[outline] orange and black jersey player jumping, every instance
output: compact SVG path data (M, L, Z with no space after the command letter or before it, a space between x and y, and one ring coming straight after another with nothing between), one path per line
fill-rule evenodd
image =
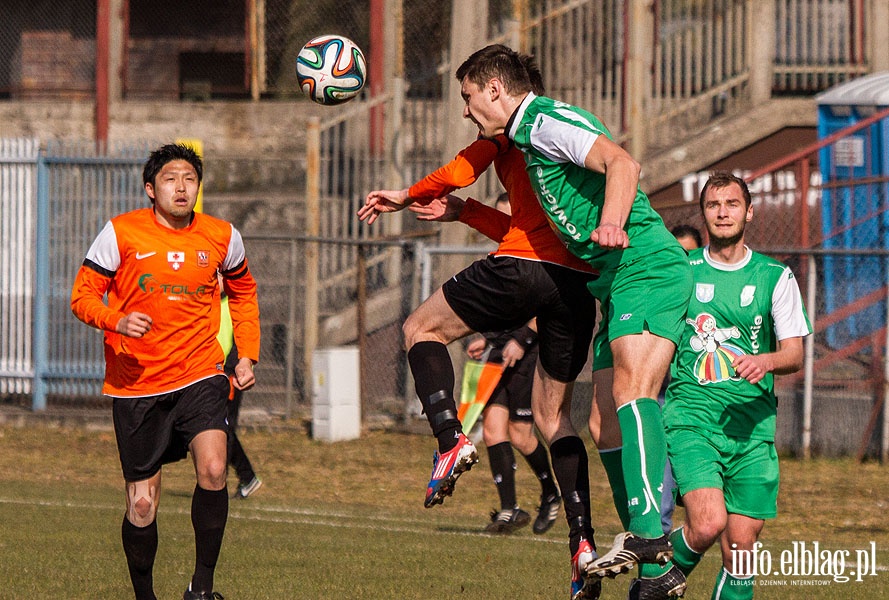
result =
M409 197L422 204L472 184L493 163L499 179L508 193L511 211L511 216L470 198L466 199L459 220L500 244L493 255L553 263L588 273L593 271L590 265L571 254L553 230L532 188L526 172L523 154L503 134L492 138L480 138L459 152L452 161L427 176L409 188Z

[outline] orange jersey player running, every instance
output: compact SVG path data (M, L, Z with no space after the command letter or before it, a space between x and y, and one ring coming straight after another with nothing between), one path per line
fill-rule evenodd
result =
M113 419L126 493L126 512L120 533L136 600L156 600L153 585L153 567L158 546L157 509L160 497L162 465L192 454L196 477L191 512L195 543L195 566L184 600L209 600L218 596L212 586L228 513L228 494L226 489L227 403L230 382L223 369L225 355L217 339L220 323L220 294L217 272L221 273L227 294L239 356L232 384L242 390L254 385L253 365L259 358L260 332L256 285L249 269L241 234L229 223L194 211L202 175L202 159L188 146L168 144L151 153L143 170L144 188L153 206L118 215L107 223L89 249L73 285L71 304L74 314L87 324L103 330L106 369L103 393L113 398Z
M532 405L535 421L550 448L553 470L561 490L569 528L591 534L587 451L570 421L570 400L573 383L587 360L596 311L595 302L585 286L596 277L589 265L570 254L552 230L531 188L521 153L503 135L488 139L479 139L458 154L454 160L406 190L370 192L357 215L371 224L382 214L401 210L410 205L424 220L453 221L458 219L500 243L498 250L452 277L408 317L403 326L409 363L415 382L416 390L440 449L433 456L433 473L427 488L425 506L434 506L452 494L457 477L477 462L477 451L462 431L453 395L455 374L446 345L473 332L515 330L537 316L539 357L533 384ZM476 180L492 163L510 198L512 217L478 202L445 195ZM531 63L529 68L541 82L538 69Z

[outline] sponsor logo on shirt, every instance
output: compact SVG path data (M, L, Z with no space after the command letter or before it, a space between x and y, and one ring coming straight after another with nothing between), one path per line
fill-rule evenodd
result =
M565 229L561 233L563 235L567 234L570 238L576 241L581 239L581 235L576 225L570 222L563 208L558 204L558 200L555 195L546 186L545 172L542 168L538 167L536 171L539 192L538 196L543 202L544 208L548 210L550 219L560 224Z
M198 286L192 290L188 285L177 283L168 283L159 281L152 273L146 273L141 275L138 281L138 285L141 291L145 293L161 293L166 294L172 299L177 299L182 296L199 296L210 292L209 286Z

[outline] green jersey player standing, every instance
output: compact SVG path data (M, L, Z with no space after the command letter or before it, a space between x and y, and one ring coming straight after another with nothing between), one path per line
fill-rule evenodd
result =
M793 273L786 265L750 250L744 243L745 226L753 217L750 193L744 181L731 173L713 173L701 191L700 204L710 242L707 247L689 252L695 287L666 395L664 417L672 467L686 511L686 523L671 534L675 563L687 576L720 535L723 564L711 598L725 600L754 598L752 572L737 550L752 550L766 519L776 517L778 484L778 460L774 445L777 404L774 388L774 374L789 374L802 368L803 338L812 332Z
M590 112L533 93L525 83L524 66L514 51L502 45L492 45L475 52L456 71L465 103L464 116L475 123L484 137L505 133L523 153L532 186L551 223L570 251L598 270L601 277L588 288L600 300L603 316L597 337L594 369L611 371L613 404L597 398L599 424L591 417L593 436L602 451L602 431L618 431L617 440L609 434L608 442L622 447L621 453L611 452L605 465L618 510L628 531L617 536L611 551L599 558L592 543L586 449L570 422L570 399L566 397L560 406L533 406L536 422L550 445L552 457L575 456L577 486L561 490L570 527L569 542L572 555L572 599L597 597L598 579L625 572L640 563L640 577L630 584L630 599L678 596L685 590L685 576L669 562L673 550L659 523L662 484L666 455L666 444L660 408L656 399L680 337L692 286L687 257L638 186L640 165L612 139L604 125Z

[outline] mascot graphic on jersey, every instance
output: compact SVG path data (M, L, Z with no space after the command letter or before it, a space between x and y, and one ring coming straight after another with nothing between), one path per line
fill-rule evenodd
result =
M695 337L691 338L690 345L693 350L700 353L694 365L694 371L700 384L716 383L728 380L737 381L741 379L736 375L731 365L734 359L744 353L737 346L723 342L730 339L740 338L740 332L737 327L725 328L719 328L715 318L707 313L701 313L694 320L686 319L687 323L695 328Z

